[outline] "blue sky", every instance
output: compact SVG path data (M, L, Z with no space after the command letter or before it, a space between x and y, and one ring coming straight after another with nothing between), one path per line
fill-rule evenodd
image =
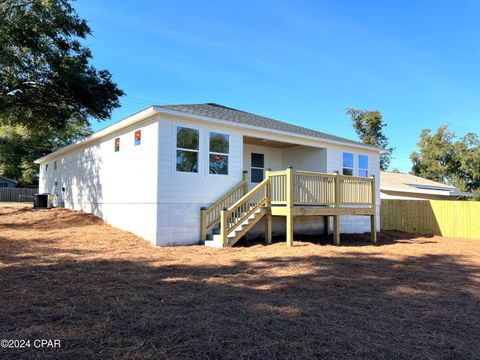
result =
M122 107L114 112L110 121L93 124L95 131L152 104L169 104L214 102L356 140L350 119L344 114L347 107L380 110L388 125L385 131L396 151L391 166L408 172L411 167L409 155L416 147L420 131L425 128L436 129L443 124L449 124L459 136L472 131L480 133L480 1L260 1L133 1L81 0L74 4L80 15L89 21L94 34L85 42L93 51L95 67L108 69L114 74L114 79L127 94L122 100Z

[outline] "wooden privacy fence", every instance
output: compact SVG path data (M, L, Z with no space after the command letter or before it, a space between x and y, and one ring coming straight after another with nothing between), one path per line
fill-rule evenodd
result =
M386 199L381 201L381 230L395 230L413 233L451 237L457 237L475 239L480 239L480 202L472 201L420 200L402 200Z
M33 202L34 194L38 194L38 188L0 188L0 202Z

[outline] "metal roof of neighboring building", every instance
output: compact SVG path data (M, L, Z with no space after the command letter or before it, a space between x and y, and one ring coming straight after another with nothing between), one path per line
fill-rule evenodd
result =
M432 191L439 195L452 196L473 196L474 194L466 192L463 192L456 187L409 174L393 172L381 171L380 176L380 189L386 191L409 192L431 194Z

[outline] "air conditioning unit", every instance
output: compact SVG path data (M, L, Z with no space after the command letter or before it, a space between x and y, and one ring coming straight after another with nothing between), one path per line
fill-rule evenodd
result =
M48 209L52 208L53 200L53 195L48 193L45 193L41 194L35 194L34 197L34 208L37 209Z

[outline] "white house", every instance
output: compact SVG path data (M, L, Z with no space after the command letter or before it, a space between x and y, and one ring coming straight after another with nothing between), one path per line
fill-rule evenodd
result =
M215 104L195 104L189 105L152 106L120 121L78 142L36 160L40 167L40 192L54 194L58 206L93 213L112 225L140 236L157 245L179 245L196 244L216 227L223 229L222 240L228 246L230 237L263 232L261 225L253 226L263 216L271 237L273 220L273 234L287 233L287 238L292 240L293 233L318 232L329 228L332 221L336 225L334 233L341 231L350 233L370 231L372 224L378 231L380 223L373 221L378 218L379 180L379 154L384 150L362 144L358 142ZM256 189L250 197L239 204L234 204L251 189ZM222 224L221 213L222 208L228 208ZM317 215L326 216L327 222L320 221ZM243 184L245 170L248 177Z

